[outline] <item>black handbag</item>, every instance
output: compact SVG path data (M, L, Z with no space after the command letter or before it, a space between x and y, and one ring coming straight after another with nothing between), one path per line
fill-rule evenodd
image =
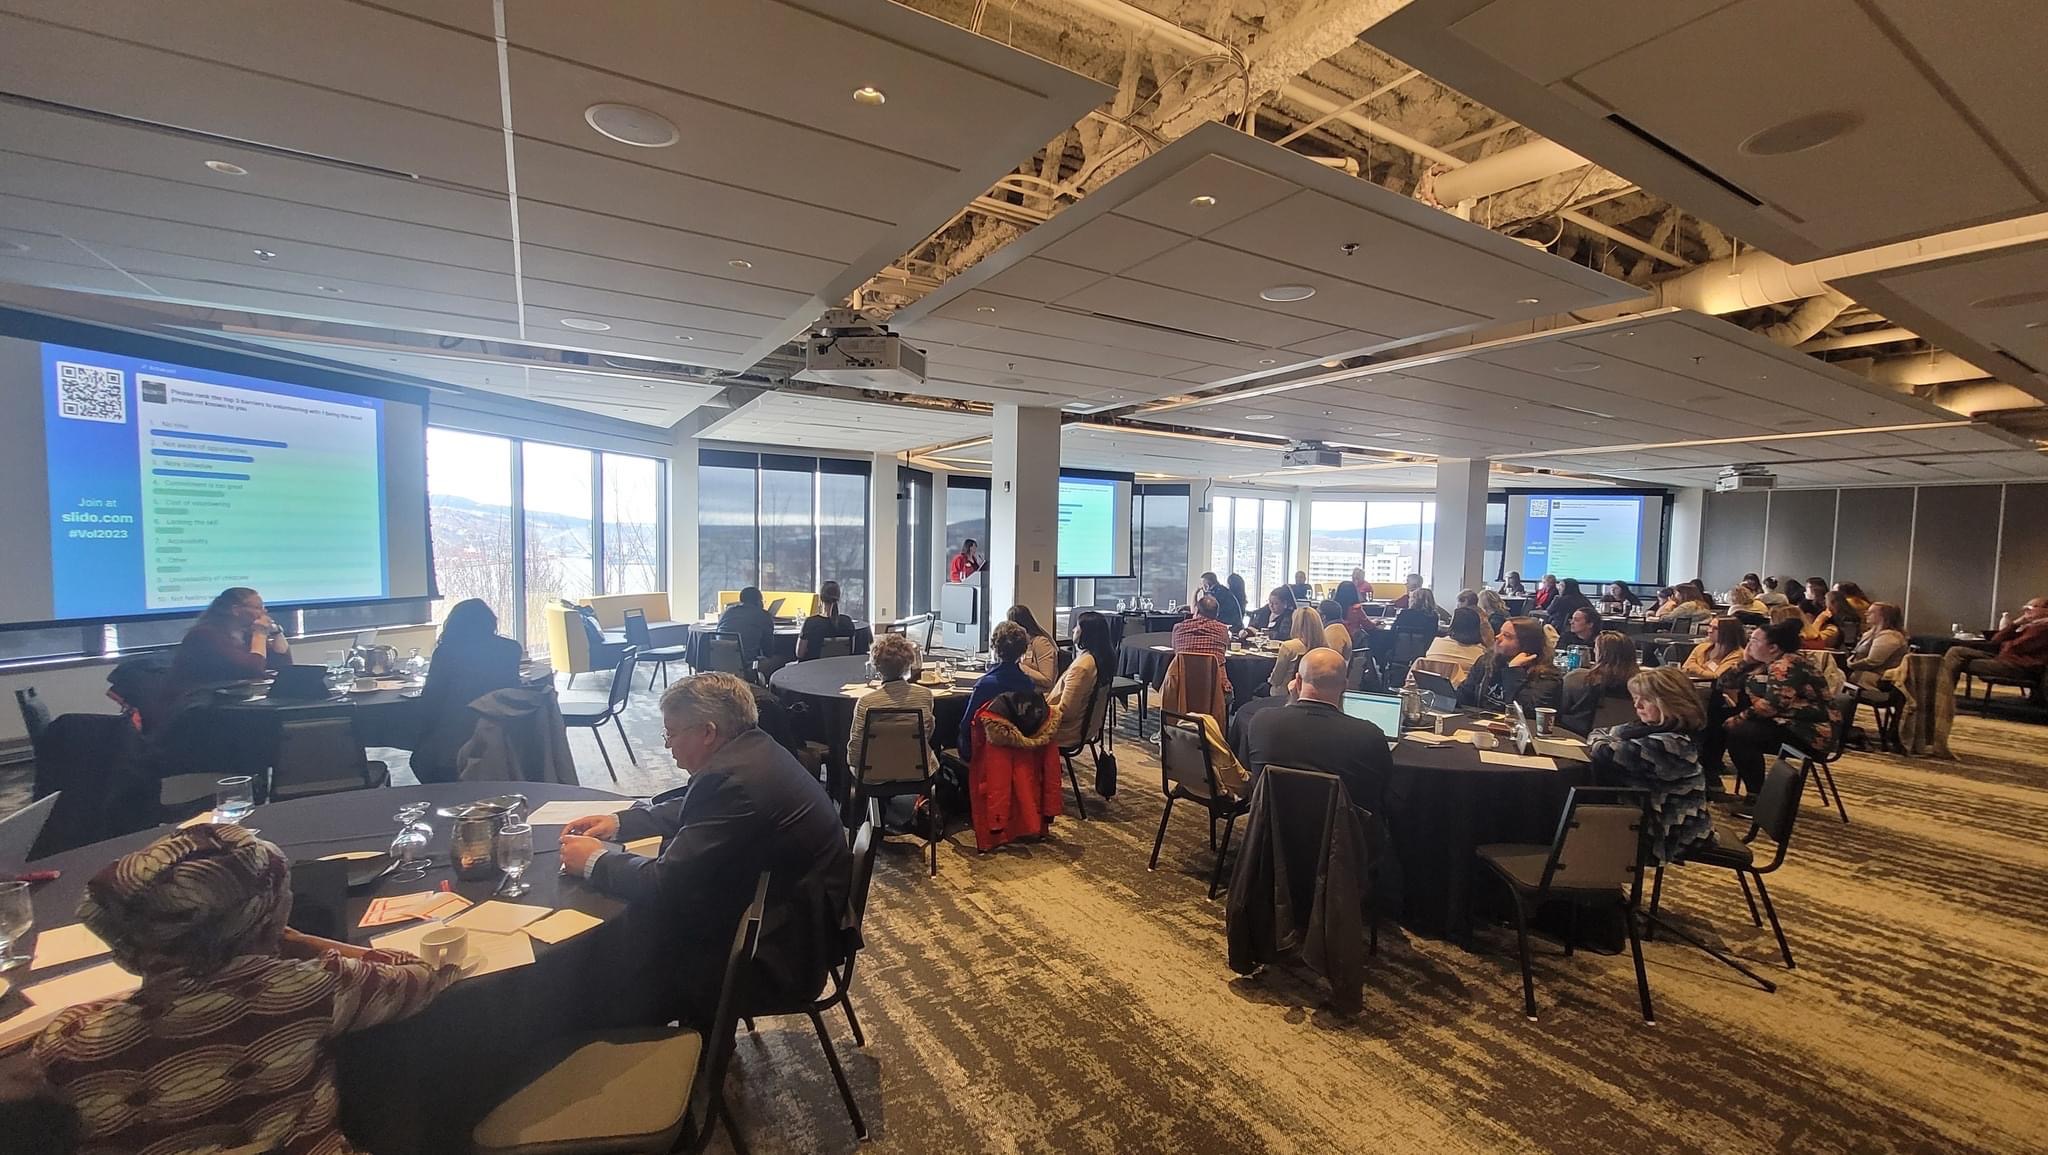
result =
M1105 750L1097 752L1096 765L1095 790L1098 795L1106 799L1114 796L1116 792L1118 767L1113 753Z

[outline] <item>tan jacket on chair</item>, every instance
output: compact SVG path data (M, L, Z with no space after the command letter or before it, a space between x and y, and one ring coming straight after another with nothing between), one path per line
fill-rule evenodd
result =
M1229 683L1222 660L1210 655L1182 652L1172 659L1162 683L1160 692L1163 709L1168 713L1209 715L1221 724L1228 718Z

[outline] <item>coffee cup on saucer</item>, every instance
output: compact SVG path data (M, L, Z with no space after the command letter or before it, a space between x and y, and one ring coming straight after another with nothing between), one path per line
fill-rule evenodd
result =
M422 960L436 967L447 966L463 966L467 955L467 931L459 927L441 926L429 931L420 938L419 953Z

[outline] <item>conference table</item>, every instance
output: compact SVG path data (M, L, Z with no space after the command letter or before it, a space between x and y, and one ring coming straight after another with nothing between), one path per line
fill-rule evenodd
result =
M342 1127L357 1148L380 1155L466 1151L470 1130L504 1096L522 1064L550 1039L614 1023L647 992L632 985L636 970L615 965L627 947L623 904L559 873L556 825L534 829L535 861L524 877L533 887L518 903L579 910L605 924L555 944L533 942L534 964L461 979L411 1019L345 1035L337 1045ZM245 823L299 863L349 851L386 850L397 828L394 813L407 802L460 803L514 791L537 807L547 802L619 798L608 791L556 784L469 782L341 793L256 807ZM63 872L56 881L37 885L32 895L36 926L42 931L77 922L76 908L89 879L106 864L171 832L161 827L38 859L35 866ZM429 850L436 864L421 881L376 883L348 894L345 917L349 942L367 946L371 937L418 923L358 928L371 898L436 890L443 882L474 903L486 902L498 880L458 881L447 866L450 819L428 813L436 835ZM36 982L104 962L103 956L34 972ZM0 1003L0 1015L18 1011L19 995Z
M830 751L827 767L827 789L834 800L844 806L850 796L851 774L847 753L855 702L871 688L867 681L867 659L863 654L846 657L823 658L783 665L770 676L769 686L784 698L805 703L811 720L803 725L803 733L823 741ZM983 670L953 670L943 682L920 682L934 694L932 745L936 748L954 748L971 689Z
M1134 678L1157 690L1162 687L1167 670L1174 656L1172 632L1168 631L1133 635L1125 638L1119 647L1118 676ZM1269 651L1233 644L1225 660L1225 668L1232 687L1231 709L1235 711L1252 698L1255 690L1269 682L1276 660L1275 655Z
M702 670L706 668L703 656L705 647L719 628L716 622L698 622L690 624L685 648L686 660L692 670ZM787 661L794 660L798 641L801 635L801 623L778 623L775 628L767 656ZM872 629L868 626L859 624L853 636L853 654L863 659L872 647Z

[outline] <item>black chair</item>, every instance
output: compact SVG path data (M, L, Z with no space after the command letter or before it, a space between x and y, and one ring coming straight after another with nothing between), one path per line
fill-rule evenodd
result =
M698 672L726 672L745 679L750 679L748 662L741 637L737 632L721 631L705 635L701 645L701 666Z
M1085 750L1093 753L1098 761L1103 757L1107 717L1114 681L1099 679L1089 698L1088 713L1081 730L1082 738L1073 745L1060 748L1060 752L1075 798L1079 817L1084 821L1087 817L1086 810L1074 760Z
M670 680L667 671L669 663L687 663L688 651L686 646L654 647L644 611L637 609L627 609L624 613L624 632L629 645L638 651L638 661L651 664L659 668L664 688ZM650 669L649 691L653 691L655 670Z
M267 800L274 802L384 786L390 774L385 763L368 759L357 729L353 707L343 707L287 711L279 726L277 747L272 764Z
M532 1075L473 1128L471 1149L479 1155L529 1155L534 1152L703 1152L721 1120L738 1151L746 1151L723 1097L725 1075L734 1047L739 1009L746 997L746 972L758 941L769 878L764 872L735 931L709 1031L673 1027L623 1029L572 1037L548 1044Z
M1390 657L1385 673L1386 679L1397 685L1405 681L1407 668L1412 661L1425 655L1437 636L1433 631L1427 632L1420 630L1395 630L1390 632L1392 637Z
M1145 738L1145 728L1149 704L1149 686L1140 679L1118 675L1111 680L1110 689L1111 702L1120 709L1128 709L1128 703L1132 698L1136 698L1138 713L1138 736L1141 741Z
M1182 799L1202 806L1210 819L1210 843L1218 856L1209 888L1209 897L1214 900L1220 884L1235 820L1249 812L1249 799L1234 799L1218 786L1210 754L1199 719L1186 715L1163 712L1160 733L1160 758L1165 806L1147 870L1155 870L1174 802ZM1222 842L1218 847L1214 828L1219 820L1224 822Z
M1665 645L1661 653L1660 665L1682 666L1696 647L1696 643L1684 642L1672 642Z
M1832 764L1843 756L1847 734L1853 723L1860 696L1860 689L1850 682L1834 695L1830 702L1830 709L1835 719L1832 740L1827 749L1813 754L1813 763L1820 773L1811 780L1824 806L1828 803L1830 794L1843 823L1849 823L1846 810L1832 774Z
M584 692L565 691L558 697L565 726L590 728L614 783L619 780L603 741L599 728L606 720L614 723L630 760L637 768L637 758L632 751L624 729L621 716L629 700L638 652L629 645L615 668L610 688L601 695Z
M819 642L819 652L811 657L821 658L844 657L852 656L856 639L854 635L846 634L839 634L823 637Z
M853 799L880 804L896 797L914 796L925 801L929 826L928 847L931 875L935 877L938 867L937 845L944 833L943 816L934 787L938 761L931 747L924 712L911 707L869 708L862 713L861 751L853 768Z
M867 815L852 841L853 875L846 914L843 919L841 954L828 969L830 991L821 998L793 1006L766 1005L743 1014L750 1033L757 1018L802 1014L808 1017L818 1038L858 1139L865 1141L869 1134L842 1064L823 1021L823 1014L837 1006L844 1011L857 1046L865 1047L865 1039L850 1003L850 991L859 951L864 944L863 925L875 858L873 843L880 825L878 804L870 802Z
M1527 1019L1537 1020L1527 927L1532 910L1551 898L1568 899L1576 904L1602 900L1621 906L1634 961L1644 1022L1654 1024L1654 1013L1635 917L1642 896L1642 869L1650 851L1649 794L1641 789L1573 787L1551 844L1491 844L1478 847L1477 856L1507 885L1514 899L1518 947ZM1568 932L1563 952L1570 957L1575 944Z
M14 691L22 718L25 732L30 742L32 753L39 753L43 737L50 723L51 716L47 706L42 703L34 687L26 687Z
M1780 756L1767 773L1766 780L1754 803L1751 827L1738 843L1717 843L1690 851L1679 860L1679 864L1722 867L1735 872L1756 927L1764 925L1758 914L1757 901L1760 897L1788 970L1795 966L1787 941L1762 876L1775 871L1784 863L1796 824L1798 808L1814 763L1801 751L1788 745L1781 748ZM1664 867L1657 868L1649 909L1653 926L1666 926L1657 920L1660 906ZM1753 842L1760 834L1769 839L1773 849L1769 861L1759 866ZM1759 982L1765 982L1743 967L1717 952L1717 957ZM1751 893L1750 881L1755 882L1755 896Z
M1355 645L1347 667L1347 689L1355 691L1380 692L1385 684L1375 659L1368 645L1362 643Z
M1901 728L1906 697L1900 686L1887 682L1881 682L1877 689L1863 688L1859 690L1859 701L1871 706L1876 721L1880 752L1889 752L1908 755L1901 737Z

